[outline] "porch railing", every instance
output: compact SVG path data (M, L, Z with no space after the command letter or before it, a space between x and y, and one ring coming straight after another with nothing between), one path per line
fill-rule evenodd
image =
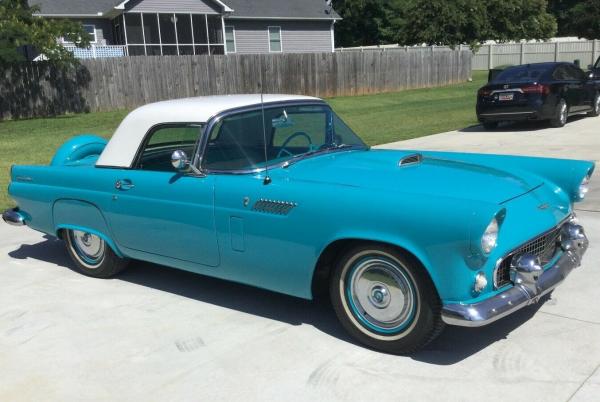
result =
M92 45L88 48L79 48L75 46L71 45L65 45L64 47L69 51L73 52L75 58L82 59L108 58L113 57L123 57L128 55L127 46L123 45Z

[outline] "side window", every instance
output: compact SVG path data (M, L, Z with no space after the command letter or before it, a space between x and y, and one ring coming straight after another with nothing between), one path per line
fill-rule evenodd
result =
M226 117L212 127L203 160L203 168L210 170L226 171L255 169L259 163L264 163L264 138L261 111L250 111Z
M177 171L171 166L171 154L176 150L182 150L191 158L195 150L196 144L202 129L202 125L198 124L185 124L177 125L169 125L161 126L154 129L146 140L143 148L140 154L135 168L141 170L173 172Z
M552 75L553 79L561 81L563 80L567 80L569 79L565 69L565 66L561 65L557 66L559 67L556 67Z
M585 75L582 70L574 66L568 66L568 69L573 80L583 80L585 79Z

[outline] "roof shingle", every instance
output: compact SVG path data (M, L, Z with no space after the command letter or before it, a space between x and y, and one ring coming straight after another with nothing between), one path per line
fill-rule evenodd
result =
M329 11L325 0L256 0L252 1L244 0L220 0L234 10L232 17L254 18L321 19L340 19L339 15L334 10ZM40 5L42 15L99 15L108 13L116 6L123 2L123 0L30 0L30 4Z

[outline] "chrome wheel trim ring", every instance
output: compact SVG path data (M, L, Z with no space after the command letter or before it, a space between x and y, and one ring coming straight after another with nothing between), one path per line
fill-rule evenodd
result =
M81 264L87 268L92 269L98 268L103 262L105 255L105 241L100 237L88 232L76 230L69 230L68 237L69 243L74 255Z
M560 114L560 120L562 124L566 124L567 118L567 107L566 103L563 102L561 107Z
M366 250L350 258L343 270L339 289L343 307L348 317L355 327L370 337L380 340L391 341L403 338L414 329L420 312L420 294L413 276L398 259L387 253L376 250ZM385 281L381 281L381 272L371 275L378 270L385 273L384 277Z

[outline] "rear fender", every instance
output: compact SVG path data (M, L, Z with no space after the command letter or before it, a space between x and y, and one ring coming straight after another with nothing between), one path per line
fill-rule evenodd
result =
M112 239L110 231L102 213L96 206L90 203L78 200L68 199L62 199L55 202L53 208L53 216L56 236L61 230L65 229L85 231L98 236L104 240L119 257L124 257L124 256Z
M59 166L69 164L75 164L84 159L93 157L98 158L106 146L107 142L106 140L96 135L85 134L83 135L75 136L63 144L56 152L50 164L52 166Z

